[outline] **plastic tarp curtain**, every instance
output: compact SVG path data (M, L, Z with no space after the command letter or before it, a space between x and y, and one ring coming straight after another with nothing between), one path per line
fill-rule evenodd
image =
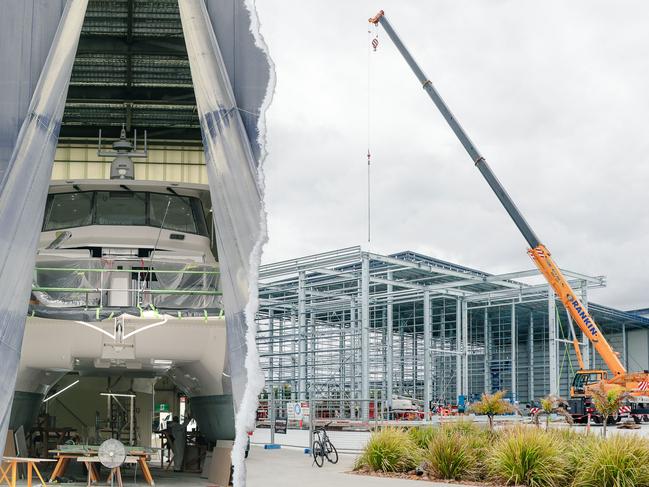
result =
M21 127L29 108L31 99L54 38L58 24L66 4L66 0L0 0L0 58L2 62L0 74L0 181L2 180L8 165Z
M70 0L66 5L51 47L7 167L0 185L0 434L0 451L4 451L4 447L20 354L32 279L35 256L60 126L67 94L69 81L87 5L87 0Z
M255 349L254 334L248 332L249 326L254 332L254 316L257 300L257 274L261 250L265 237L265 215L263 211L262 195L256 161L205 4L202 0L180 0L179 6L201 126L220 262L227 333L227 373L230 377L236 413L236 437L233 454L235 470L234 481L236 486L245 483L245 468L243 460L243 449L247 439L245 430L253 426L257 397L264 383L256 353L247 355L249 348Z

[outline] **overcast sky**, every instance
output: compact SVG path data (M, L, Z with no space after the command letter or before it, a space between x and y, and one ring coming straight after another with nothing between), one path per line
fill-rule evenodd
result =
M383 10L561 267L608 278L608 288L591 292L591 300L625 309L649 306L649 223L647 189L649 178L649 25L649 4L645 1L414 1L354 1L256 0L262 31L276 66L277 90L267 115L269 156L265 164L270 238L263 261L269 262L358 244L384 254L408 249L496 274L532 268L523 239L386 35L379 29L379 50L370 53L370 128L372 159L372 242L367 244L366 163L368 124L368 17Z

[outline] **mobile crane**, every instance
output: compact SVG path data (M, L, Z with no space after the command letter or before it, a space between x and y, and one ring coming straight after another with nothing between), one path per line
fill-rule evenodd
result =
M585 369L579 343L573 331L572 341L580 368L575 375L570 392L569 409L575 419L582 420L592 413L597 420L590 397L590 389L600 385L606 390L618 388L629 393L630 413L637 422L640 417L649 415L649 371L629 373L621 362L619 355L609 344L586 307L580 300L552 258L550 251L539 239L516 206L483 157L448 107L436 89L409 52L386 17L382 10L368 21L375 25L381 25L415 75L454 133L529 245L528 254L563 304L572 318L600 355L611 373L610 378L607 370L597 369Z

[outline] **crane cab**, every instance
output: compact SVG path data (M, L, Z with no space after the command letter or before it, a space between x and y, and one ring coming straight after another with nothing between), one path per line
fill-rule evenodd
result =
M589 369L585 370L578 370L574 378L570 391L570 398L586 397L586 388L608 378L608 372L600 369Z

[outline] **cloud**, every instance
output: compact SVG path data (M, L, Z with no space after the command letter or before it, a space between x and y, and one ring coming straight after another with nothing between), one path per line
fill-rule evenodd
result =
M592 293L591 299L620 308L646 307L649 231L646 190L649 179L647 123L649 68L645 53L649 38L645 23L649 5L638 0L621 3L582 0L571 2L496 1L492 2L441 0L437 2L383 0L382 5L393 24L541 238L564 268L608 277L609 287ZM372 251L389 252L410 249L494 273L531 268L524 241L385 34L379 29L379 49L369 53L370 81L368 91L368 19L378 8L373 1L286 1L258 3L263 32L276 63L278 83L275 99L268 113L269 156L266 165L270 239L264 259L268 262L362 243L367 249L366 166L369 91L371 100L369 122L372 156Z

